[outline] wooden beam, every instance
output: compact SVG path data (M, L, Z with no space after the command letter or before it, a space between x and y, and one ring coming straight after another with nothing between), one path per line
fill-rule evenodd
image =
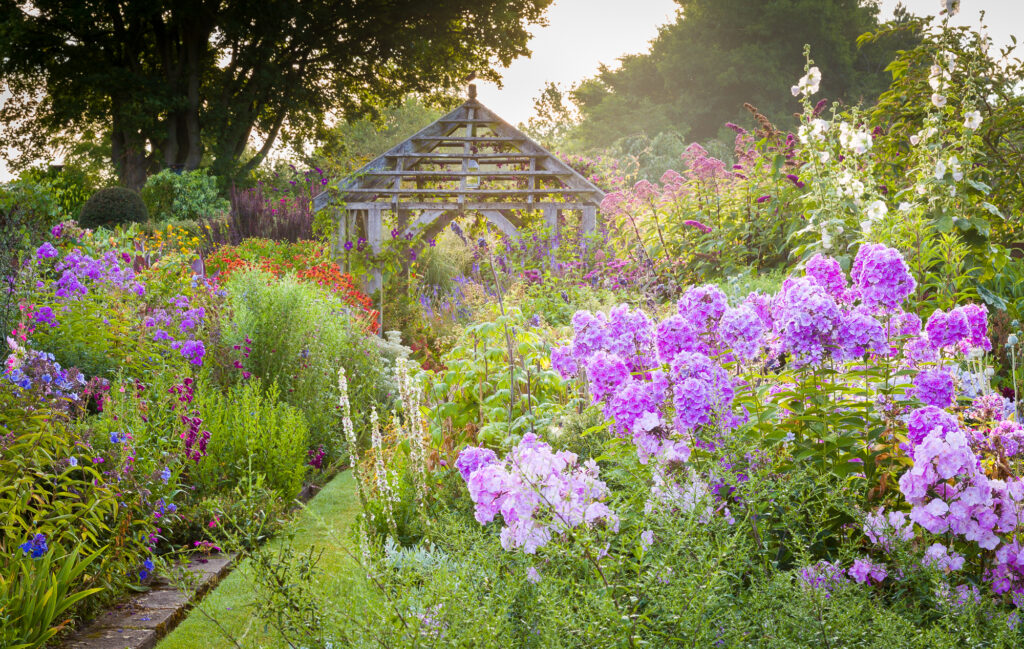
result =
M445 213L445 210L423 210L418 218L405 229L402 234L404 235L410 232L416 233L415 232L427 226Z
M519 234L517 228L498 210L481 210L481 214L490 222L507 235L511 237L515 237Z
M423 152L421 153L398 153L386 155L389 158L400 158L455 159L468 158L491 159L518 159L527 160L531 157L540 157L528 154L516 152L502 152L480 153L449 151L438 153Z
M442 196L456 195L475 196L506 196L551 195L568 195L575 196L592 194L590 189L553 188L521 189L476 189L468 187L464 189L458 188L406 189L360 188L346 191L342 196L357 195L400 196L407 195L429 196L433 195Z
M484 142L503 143L520 142L524 139L517 137L509 137L495 136L491 137L485 136L455 136L419 137L415 136L409 139L416 141L428 141L437 143L446 142L462 143L467 142Z
M478 114L494 120L493 130L499 135L507 137L518 137L523 138L523 142L518 148L524 153L533 155L544 156L543 160L538 160L540 166L546 170L555 170L572 174L564 181L570 186L577 189L588 189L594 192L595 197L594 206L598 205L605 196L605 192L563 162L552 155L540 145L523 133L499 117L487 108L481 105L477 109Z
M512 202L472 202L460 205L456 202L445 202L412 201L401 203L403 209L418 209L458 210L462 208L468 211L478 211L487 209L512 210L527 210L542 209L547 206L553 206L559 209L580 209L589 204L577 201L565 202L546 201L530 204L524 201ZM345 203L347 209L368 209L372 206L385 207L390 207L390 203L378 203L371 200Z
M402 176L412 180L422 177L432 178L449 176L453 177L464 176L474 176L512 178L517 178L523 176L547 177L556 178L567 175L563 172L518 170L501 170L481 168L479 172L464 172L460 170L429 170L409 169L402 171L387 170L367 173L366 176Z

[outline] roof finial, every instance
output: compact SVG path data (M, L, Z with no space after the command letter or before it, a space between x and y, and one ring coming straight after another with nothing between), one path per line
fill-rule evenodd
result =
M468 86L468 98L471 100L475 100L477 96L477 89L475 84L471 83Z

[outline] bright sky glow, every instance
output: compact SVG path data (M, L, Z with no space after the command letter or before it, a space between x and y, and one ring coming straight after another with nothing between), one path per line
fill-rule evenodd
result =
M567 88L577 81L595 74L602 63L614 68L622 55L644 52L662 25L674 21L677 7L673 0L556 0L548 11L548 27L535 28L531 45L532 58L516 60L504 73L504 86L501 90L493 83L477 82L479 98L486 105L512 124L524 123L532 114L533 102L547 81L553 81ZM978 11L986 11L985 21L997 47L1008 44L1014 30L1024 39L1024 0L962 0L960 14L953 19L954 24L978 25ZM941 0L902 0L917 15L935 15L940 11ZM898 0L881 0L882 19L890 18ZM10 178L0 161L0 180Z

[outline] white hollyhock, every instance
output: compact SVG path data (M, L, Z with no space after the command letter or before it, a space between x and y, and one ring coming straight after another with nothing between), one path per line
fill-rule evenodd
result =
M945 163L941 160L936 162L934 174L935 179L941 181L944 177L947 169Z
M934 106L938 108L942 108L946 105L947 99L945 96L937 93L932 93L931 100Z
M964 126L968 129L973 130L977 130L982 123L981 112L976 110L966 113L965 117Z
M815 118L808 124L800 126L798 130L798 137L802 144L806 144L813 142L820 142L824 140L824 134L830 129L830 123L823 119Z
M866 130L857 132L852 136L850 149L859 155L864 153L872 147L873 141L871 134Z
M955 181L961 181L963 178L963 174L960 163L957 157L954 155L949 158L948 165L949 170L950 170Z
M821 73L818 67L815 66L810 68L806 74L798 81L797 85L792 86L791 89L793 96L801 96L799 95L809 96L818 92L820 85L821 77Z
M888 210L886 204L881 200L875 200L866 208L866 215L869 221L873 223L879 221L887 214Z

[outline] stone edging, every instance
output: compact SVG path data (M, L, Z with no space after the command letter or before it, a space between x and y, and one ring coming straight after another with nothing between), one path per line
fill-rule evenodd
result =
M60 644L61 649L152 649L160 639L169 634L185 617L187 611L193 603L197 602L234 568L235 555L230 554L206 559L198 559L184 566L185 572L190 573L197 584L195 592L185 593L174 588L166 578L158 575L150 582L151 591L133 597L106 611L84 628L77 631ZM323 483L308 483L302 490L296 500L304 504L318 494L328 480ZM337 477L335 472L329 479Z
M62 643L63 649L151 649L183 619L186 611L192 603L202 598L233 567L234 555L229 554L214 556L208 559L197 559L184 566L184 570L196 583L196 591L182 592L173 587L166 578L157 576L150 585L152 591L135 596L100 615L97 619Z

